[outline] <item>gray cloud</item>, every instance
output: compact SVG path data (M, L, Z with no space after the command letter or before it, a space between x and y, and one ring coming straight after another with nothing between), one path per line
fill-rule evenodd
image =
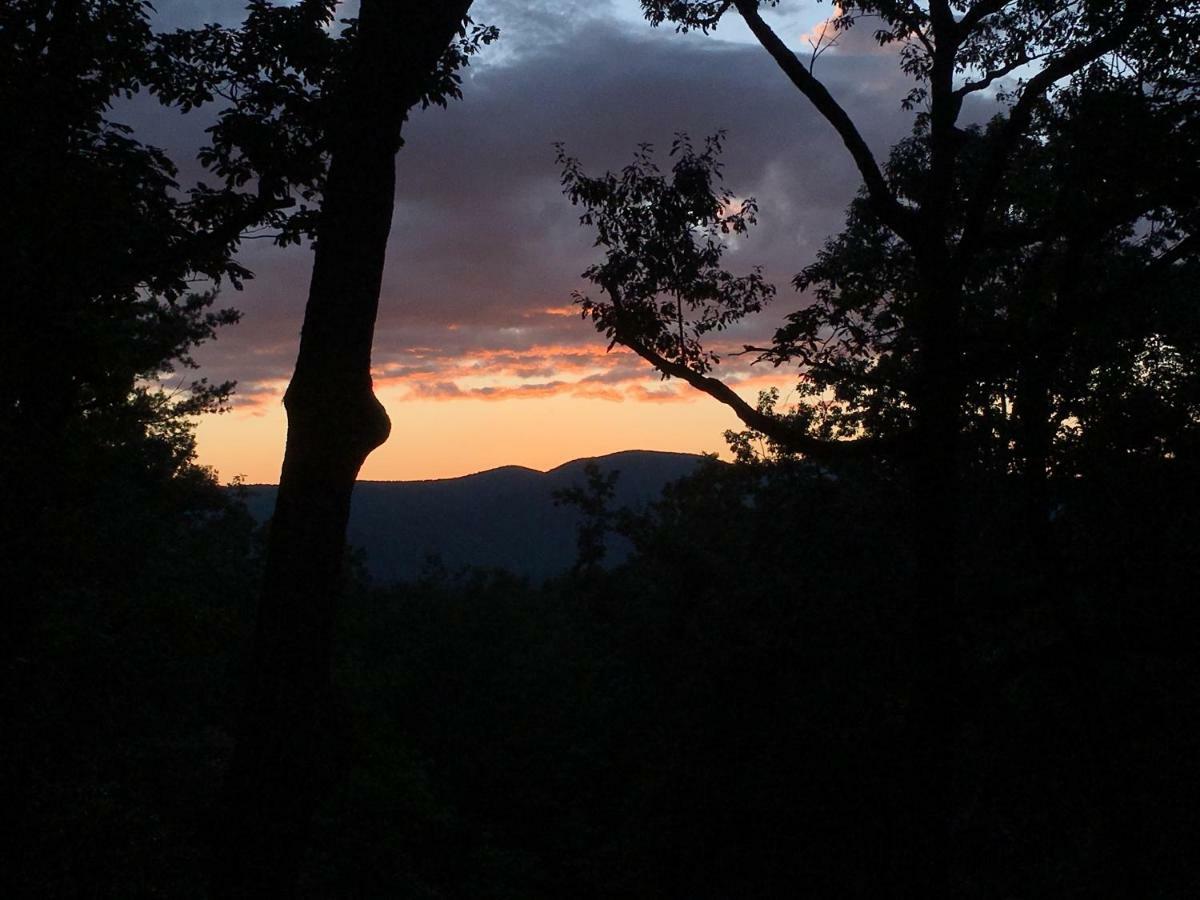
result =
M729 256L730 267L742 271L758 263L781 288L777 307L733 335L760 339L799 301L786 284L837 227L860 181L837 137L757 46L631 25L627 8L607 3L494 0L479 5L477 18L503 26L502 46L472 68L462 103L414 114L399 158L397 201L376 341L378 367L419 366L431 359L461 358L475 351L524 351L543 345L603 347L603 339L577 317L545 314L543 310L568 306L572 289L585 287L578 274L598 257L589 232L578 225L578 213L561 194L552 143L560 140L592 172L623 166L638 143L649 140L665 150L676 130L699 138L720 128L727 129L726 182L740 196L758 196L761 224ZM294 358L311 261L308 250L278 251L261 242L246 247L245 261L258 275L243 294L223 297L243 310L246 318L201 353L207 376L253 383L286 379ZM879 157L907 132L912 120L898 103L908 89L890 54L879 51L864 32L820 59L816 70L856 120ZM530 376L551 383L553 371L526 358Z

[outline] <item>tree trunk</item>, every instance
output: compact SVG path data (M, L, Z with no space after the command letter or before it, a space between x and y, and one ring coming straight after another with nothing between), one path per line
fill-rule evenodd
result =
M962 663L957 643L962 613L957 585L960 551L960 438L961 374L957 356L961 289L953 279L940 274L928 279L921 303L918 390L915 399L917 441L911 473L916 511L916 578L910 598L909 628L910 698L902 757L901 809L895 849L897 853L893 887L897 897L948 898L956 895L951 884L953 747L962 722L964 694Z
M1018 421L1018 435L1017 448L1024 491L1024 516L1032 589L1043 598L1052 596L1050 580L1056 568L1053 563L1050 521L1050 496L1048 470L1054 430L1049 382L1050 376L1046 350L1037 346L1036 337L1031 337L1018 376L1015 410Z
M440 3L363 0L354 57L338 95L337 117L330 127L331 160L317 235L313 272L296 369L284 400L288 416L287 444L268 547L249 686L227 782L228 800L218 842L214 889L222 897L286 897L294 895L313 811L326 786L336 777L330 730L330 672L337 601L342 586L345 534L354 482L367 455L387 438L391 423L372 391L370 355L394 199L395 157L407 112L424 96L437 65L464 20L471 0Z

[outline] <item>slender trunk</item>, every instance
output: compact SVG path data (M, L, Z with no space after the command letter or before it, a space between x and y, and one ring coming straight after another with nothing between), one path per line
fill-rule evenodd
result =
M951 817L953 744L960 728L963 709L961 660L955 639L961 630L958 590L960 487L959 459L961 386L957 358L957 333L961 291L947 279L931 279L924 293L921 320L921 367L916 405L918 442L912 472L916 508L917 576L911 595L909 654L911 666L911 697L903 756L901 799L897 837L896 896L934 898L954 896L950 878L952 864Z
M925 235L914 249L923 284L918 301L919 370L916 403L917 455L912 473L917 511L917 577L912 596L912 694L907 731L907 793L912 805L905 834L896 843L909 853L897 895L932 899L956 896L950 881L954 863L951 826L954 744L961 727L964 706L962 666L957 641L962 626L958 592L960 504L960 412L963 390L960 362L960 321L963 302L961 258L950 237L954 191L958 175L958 141L955 129L962 102L954 90L959 36L948 4L930 4L930 21L935 43L930 72L930 159L919 210Z
M336 777L330 721L330 672L337 601L341 589L345 534L354 480L367 455L386 439L391 424L372 390L370 356L395 190L395 157L407 111L419 101L437 64L465 17L471 0L442 3L363 0L355 56L339 96L337 119L330 126L331 159L317 238L312 278L295 373L285 396L289 433L271 528L249 686L227 784L228 800L221 828L214 884L217 897L286 897L294 895L312 815L325 787Z
M1049 581L1055 569L1052 558L1048 469L1053 433L1048 365L1045 353L1030 345L1022 362L1018 378L1015 410L1018 420L1018 451L1023 489L1025 529L1029 549L1028 562L1031 568L1033 589L1044 597L1052 593Z

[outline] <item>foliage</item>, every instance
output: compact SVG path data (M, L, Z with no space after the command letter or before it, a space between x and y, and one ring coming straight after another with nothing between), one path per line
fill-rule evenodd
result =
M7 198L0 216L0 272L7 298L0 360L0 485L6 504L0 527L7 615L3 650L6 745L3 785L21 839L4 876L10 896L197 896L211 782L227 751L223 692L229 645L240 635L241 607L255 579L251 523L236 501L194 462L193 416L223 408L233 385L188 378L194 348L237 319L236 311L216 307L217 284L236 284L249 275L232 256L242 221L178 185L176 164L160 149L141 143L113 110L155 79L148 3L131 2L38 3L17 1L0 10L0 121L6 124L0 163Z
M930 442L929 422L956 414L967 448L964 458L1004 468L1044 455L1048 440L1064 453L1088 432L1112 441L1116 420L1140 417L1131 405L1099 409L1119 394L1100 387L1121 380L1141 384L1145 429L1170 429L1153 437L1128 421L1123 428L1131 450L1176 454L1194 442L1195 324L1187 313L1195 284L1197 185L1196 59L1183 51L1195 22L1174 6L1005 2L972 4L836 3L835 31L855 27L861 18L883 23L876 40L904 44L898 60L916 86L904 103L923 106L911 136L896 146L881 170L836 101L758 16L758 3L643 3L649 21L707 30L735 7L792 81L839 132L864 177L864 187L848 212L846 226L793 281L812 301L786 318L768 346L746 346L743 352L799 375L797 408L752 407L711 376L716 359L701 337L759 311L775 290L756 272L738 279L722 268L720 233L743 233L754 220L754 201L731 211L732 191L715 192L721 137L680 161L705 173L695 181L662 178L644 146L622 173L590 177L559 148L565 194L585 211L580 223L594 228L606 258L583 273L606 297L575 296L600 332L638 352L666 377L678 377L733 408L749 429L776 448L826 458L867 436L881 447ZM965 98L993 87L1010 108L983 126L957 126ZM644 215L649 208L673 211L667 216ZM1008 76L1032 72L1013 86ZM700 293L707 303L682 302Z
M119 104L156 82L162 73L146 2L11 3L4 7L0 59L0 120L8 124L0 159L0 174L9 190L1 217L6 241L0 256L0 271L9 301L0 362L0 481L8 506L0 534L6 547L2 576L13 592L14 626L6 652L19 656L60 593L87 572L102 592L123 590L154 557L139 551L157 545L143 530L166 532L172 515L185 515L190 501L200 516L211 507L214 476L194 466L193 416L224 409L233 385L185 377L194 366L193 349L239 318L235 310L215 307L218 286L239 283L250 274L233 258L241 230L250 224L239 214L240 194L231 188L220 205L204 187L184 191L177 182L177 166L161 149L141 143L116 117Z
M573 203L584 208L580 224L597 227L596 245L606 249L605 262L589 268L584 275L608 293L608 302L576 294L583 313L613 342L644 346L663 358L704 373L720 359L700 346L700 338L760 309L774 294L758 269L741 278L729 275L719 265L725 246L721 236L745 234L755 220L757 207L753 198L737 202L730 190L720 187L721 170L719 156L725 135L718 133L706 139L702 150L696 151L686 134L678 134L669 152L674 162L669 180L654 164L651 145L641 144L633 162L620 173L591 178L585 176L577 159L567 156L561 144L557 150L564 191Z
M191 290L196 278L237 283L248 274L232 258L233 240L214 239L214 212L193 193L181 194L175 181L176 167L161 150L138 142L127 127L108 118L113 98L132 95L150 75L148 59L152 42L144 3L60 4L51 17L48 4L20 3L6 7L0 116L13 126L0 157L0 175L11 188L4 212L6 241L2 267L13 319L5 334L0 394L6 448L31 440L41 454L66 422L96 423L96 431L120 429L123 418L163 429L169 419L221 407L232 385L210 385L203 380L187 385L182 402L150 386L177 366L194 367L188 350L238 318L233 310L213 310L215 292ZM45 365L50 349L61 363Z
M438 573L402 587L347 586L335 681L340 709L332 741L343 777L319 814L300 897L564 897L757 897L886 893L911 863L896 836L922 783L905 765L904 723L912 711L907 654L920 651L909 626L914 511L903 482L869 466L839 471L785 460L737 467L715 462L669 489L655 509L622 526L637 550L625 566L535 586L499 572ZM955 739L950 806L956 829L945 854L962 897L1093 896L1118 883L1172 897L1190 896L1200 879L1187 845L1200 788L1194 773L1197 658L1189 587L1199 574L1189 544L1198 505L1194 469L1130 460L1121 468L1057 484L1054 541L1062 563L1059 604L1051 615L1034 598L1020 560L1024 516L1006 479L977 481L961 576L975 600L961 630L974 711ZM46 646L6 683L23 704L12 725L20 792L32 836L10 878L42 896L200 896L205 820L229 745L227 689L257 581L244 519L216 511L202 520L173 513L135 587L107 599L81 585L63 597L45 628Z
M256 193L239 196L284 246L314 237L331 148L329 143L335 120L346 110L339 101L358 36L357 19L335 20L339 4L330 0L308 0L290 5L251 0L245 21L237 29L211 25L159 36L155 49L156 70L161 76L155 88L165 101L178 104L184 111L221 99L226 102L209 132L213 141L201 151L201 161L225 182L223 190L204 193L215 206L226 202L230 192L253 184ZM461 69L469 64L470 57L499 36L495 27L475 25L465 19L459 39L448 46L418 101L422 108L461 98Z
M8 896L75 897L202 897L213 802L230 746L230 674L238 669L234 649L246 641L251 605L259 578L253 523L238 501L201 470L192 469L168 481L149 482L130 459L124 472L106 472L92 493L58 512L51 551L38 556L44 566L36 613L9 642L2 696L6 725L3 788L18 835L3 878Z
M925 782L905 766L905 721L913 712L908 655L921 649L910 623L914 509L902 481L864 466L834 474L810 463L787 461L746 466L712 465L670 488L653 511L624 527L637 549L628 563L583 583L571 576L538 588L498 573L436 574L418 583L355 596L338 679L356 713L349 791L322 826L332 835L352 823L336 854L321 859L323 896L388 896L381 873L441 896L715 897L886 893L913 865L897 836ZM1182 466L1141 463L1059 487L1054 539L1063 567L1060 617L1041 608L1021 565L1024 513L1008 479L978 479L961 576L975 600L957 638L965 649L972 713L955 738L949 810L956 825L946 855L960 897L1032 896L1057 890L1082 898L1126 881L1165 896L1186 896L1200 876L1183 847L1195 816L1185 802L1200 788L1190 762L1197 677L1187 587L1196 576L1196 558L1179 543L1194 517L1195 472Z
M594 575L607 553L606 537L612 531L616 514L611 507L615 492L615 487L619 472L613 471L605 474L595 462L588 462L585 467L586 486L554 491L554 504L575 506L584 516L577 533L577 557L573 568L576 574Z
M1091 444L1091 456L1128 453L1181 454L1194 444L1198 424L1196 386L1200 371L1194 311L1195 258L1187 256L1188 223L1200 203L1191 160L1199 153L1195 118L1185 106L1156 102L1097 71L1090 79L1060 93L1057 103L1041 112L1014 165L1006 231L1014 240L983 254L967 277L959 359L972 382L964 399L965 425L980 463L1010 468L1023 451L1020 419L1036 369L1040 388L1049 395L1044 415L1062 464L1078 469L1080 441ZM800 394L836 399L838 431L884 433L911 427L911 395L916 386L914 327L920 273L911 249L879 223L862 197L851 206L845 227L794 280L798 290L810 292L814 303L789 316L761 356L777 365L799 364L805 373ZM918 137L897 146L888 165L895 184L918 184L927 161ZM963 132L965 159L984 153L993 125ZM1138 153L1150 151L1161 165L1140 166Z

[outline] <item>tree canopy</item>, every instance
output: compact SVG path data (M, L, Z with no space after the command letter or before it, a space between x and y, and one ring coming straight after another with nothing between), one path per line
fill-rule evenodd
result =
M583 310L609 338L632 348L668 377L678 377L730 406L747 425L787 449L824 457L843 456L856 445L888 450L916 427L913 415L933 381L944 375L963 385L956 401L987 417L990 404L1010 408L999 386L1030 370L1030 352L1052 369L1051 353L1072 357L1074 399L1059 398L1056 422L1078 430L1089 376L1099 377L1101 345L1136 356L1158 342L1186 355L1187 327L1177 319L1173 338L1155 330L1156 313L1125 316L1144 330L1140 336L1098 328L1099 312L1138 292L1151 307L1186 297L1196 248L1196 103L1195 14L1176 4L907 3L873 4L835 3L831 31L873 26L880 45L897 45L897 63L914 83L903 104L916 110L913 133L879 166L853 123L815 75L768 27L757 3L643 3L649 21L711 31L725 14L739 13L784 72L842 138L864 182L846 226L793 281L813 301L776 330L770 345L743 348L760 361L800 370L802 396L822 398L821 414L802 408L785 417L747 403L711 376L713 356L699 338L759 311L774 292L757 271L736 277L721 267L722 234L743 233L756 219L753 199L731 208L732 192L720 185L719 136L696 153L685 140L672 147L673 173L663 178L644 146L623 173L588 178L578 161L559 150L565 190L606 253L604 262L585 272L603 298L579 297ZM995 95L1004 108L985 126L959 126L965 100L984 91ZM1079 329L1092 333L1087 361L1069 344ZM1078 275L1085 270L1104 288L1090 298ZM929 343L949 327L956 335L951 348ZM952 297L936 302L930 293L944 279ZM1053 279L1075 295L1058 299ZM1157 161L1146 167L1135 147Z

